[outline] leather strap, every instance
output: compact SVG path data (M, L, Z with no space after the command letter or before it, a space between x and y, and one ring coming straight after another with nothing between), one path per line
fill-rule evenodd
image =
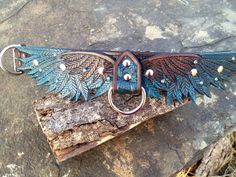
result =
M114 64L113 75L113 92L118 93L141 93L141 67L140 63L136 57L130 51L126 51L121 54L120 54L118 58L115 62ZM125 75L127 75L127 73L130 77L129 81L125 79ZM129 66L125 66L124 63L125 61L129 61Z

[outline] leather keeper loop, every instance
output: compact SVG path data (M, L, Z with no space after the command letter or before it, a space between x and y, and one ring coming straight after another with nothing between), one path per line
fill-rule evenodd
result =
M113 92L116 93L141 93L141 67L140 63L136 57L129 51L126 51L122 53L115 62L114 64L113 75Z

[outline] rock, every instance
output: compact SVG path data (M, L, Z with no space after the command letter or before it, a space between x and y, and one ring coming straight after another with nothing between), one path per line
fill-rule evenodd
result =
M166 177L181 169L201 148L207 146L227 132L232 130L235 125L236 115L235 111L236 103L236 78L231 79L227 86L226 91L220 91L213 89L213 100L204 97L197 102L198 105L190 104L170 113L148 121L136 127L132 130L92 150L64 162L58 166L52 154L47 155L51 150L39 125L33 110L32 101L45 96L45 90L36 87L34 82L26 76L14 77L0 71L0 95L1 99L0 110L0 176L12 176L16 174L20 176L48 176L51 170L51 176L105 176L138 176L142 177L151 176ZM22 43L33 45L87 49L130 50L171 51L180 51L184 52L199 51L236 50L235 35L235 24L231 15L235 13L236 5L234 1L223 1L219 0L213 1L205 0L192 2L187 0L173 1L155 0L120 1L112 0L108 2L100 1L96 3L92 0L82 1L31 1L13 16L4 10L12 7L15 1L2 0L0 10L5 15L1 15L1 20L10 17L0 24L0 48L13 43ZM146 26L156 26L160 28L165 39L159 38L151 40L145 36ZM108 20L113 18L110 32ZM7 167L16 167L12 171ZM140 19L133 14L138 14Z
M17 15L18 12L23 8L25 8L23 7L29 3L29 1L27 0L10 0L8 1L1 1L1 6L0 19L0 23L2 23L15 15Z

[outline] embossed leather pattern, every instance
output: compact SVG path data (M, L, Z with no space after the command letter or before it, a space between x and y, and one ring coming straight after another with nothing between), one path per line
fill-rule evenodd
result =
M44 85L48 86L48 91L60 94L64 97L73 100L78 100L82 98L86 101L97 97L108 91L110 87L113 87L113 91L117 93L140 93L141 87L145 89L148 97L161 100L164 95L169 105L173 101L180 101L189 96L194 102L196 98L196 93L202 94L210 96L209 86L212 85L220 89L224 89L223 81L228 80L229 76L236 73L236 66L235 62L236 52L215 52L189 53L182 54L176 53L162 53L140 52L132 52L128 51L124 52L102 51L84 51L69 49L48 48L27 46L21 46L16 49L23 54L17 59L21 62L21 66L16 69L25 72L37 81L37 85Z
M115 92L120 93L136 93L141 91L141 66L139 61L131 52L127 51L126 51L119 56L118 60L116 60L114 64L113 77L114 75L113 84L113 88ZM125 77L126 75L130 77L129 79L128 77L126 81ZM130 63L126 66L125 65L125 64L124 62Z

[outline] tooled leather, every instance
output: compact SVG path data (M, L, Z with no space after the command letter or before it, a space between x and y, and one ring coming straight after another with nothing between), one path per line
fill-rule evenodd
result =
M141 91L141 66L139 61L131 52L127 51L121 54L115 62L114 64L113 73L113 89L115 93L140 93ZM128 60L130 61L130 65L128 66L124 66L123 63L124 60ZM124 76L125 74L129 74L131 76L130 80L125 80Z

